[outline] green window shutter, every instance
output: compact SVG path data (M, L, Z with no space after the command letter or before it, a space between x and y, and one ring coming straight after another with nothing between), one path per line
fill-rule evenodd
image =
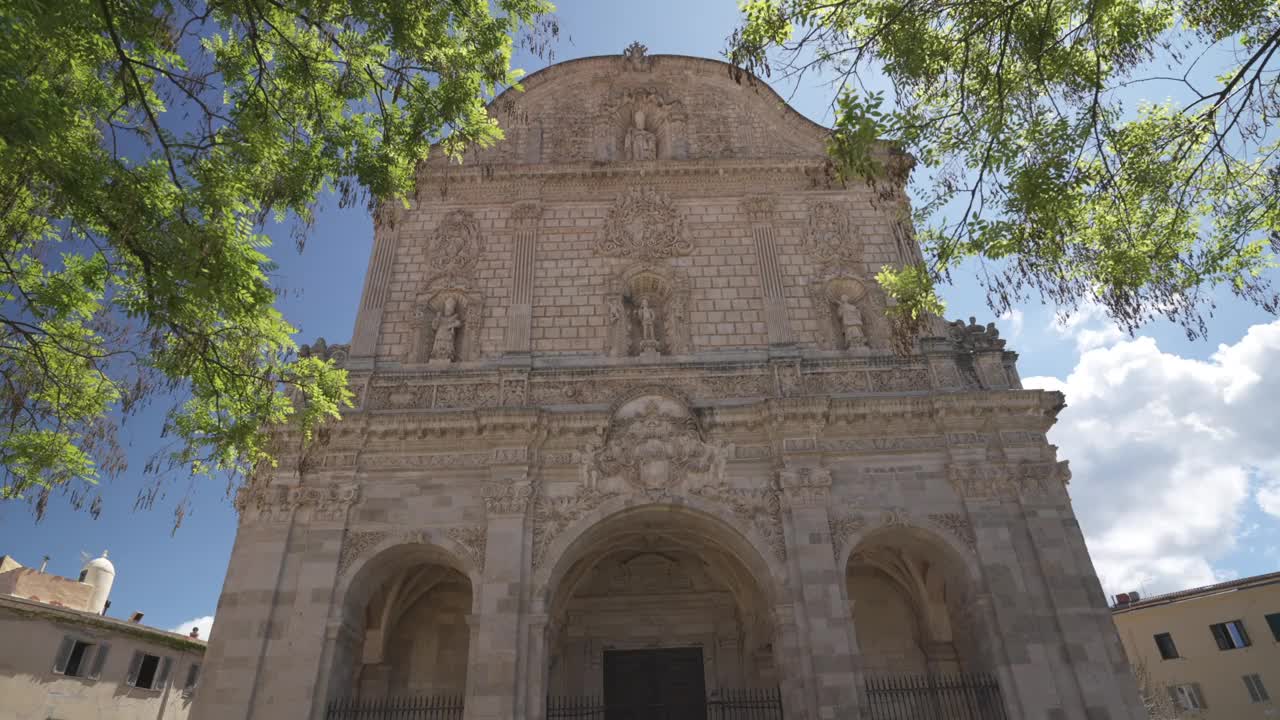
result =
M88 677L92 679L98 679L100 676L106 661L110 647L108 643L100 643L94 659Z
M171 670L172 662L172 658L168 656L164 656L161 660L157 676L152 686L153 689L163 689L166 685Z
M53 668L53 672L59 674L64 674L71 653L75 644L75 640L70 636L64 636L57 651Z
M126 679L126 684L132 687L136 687L136 683L143 658L143 653L140 651L135 651L131 660Z

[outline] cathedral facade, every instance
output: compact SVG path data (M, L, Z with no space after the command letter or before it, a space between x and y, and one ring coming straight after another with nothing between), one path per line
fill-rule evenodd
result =
M826 160L827 130L804 119L759 81L735 81L725 64L694 57L651 55L636 44L620 55L563 62L535 74L491 105L507 139L456 164L426 163L411 208L382 208L351 344L306 347L348 368L357 405L306 449L282 434L281 464L239 492L240 525L193 713L198 720L360 717L340 711L413 696L446 709L432 718L699 717L733 697L758 699L760 716L797 720L920 717L1027 720L1135 720L1143 716L1130 671L1067 495L1068 468L1045 438L1064 402L1060 393L1021 389L1014 355L992 325L936 320L903 352L894 345L875 275L880 267L920 261L901 186L840 185ZM971 682L969 715L884 714L884 690ZM905 177L909 161L884 150L891 177ZM600 707L600 715L564 713L563 707Z

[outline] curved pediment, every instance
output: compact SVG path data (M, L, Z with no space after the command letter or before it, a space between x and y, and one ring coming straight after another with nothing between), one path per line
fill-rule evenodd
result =
M829 130L803 117L763 82L747 76L740 83L731 76L732 66L716 60L676 55L646 55L633 49L621 55L591 57L559 63L528 76L522 83L523 91L507 90L488 106L507 136L498 145L468 154L467 161L494 164L541 164L618 162L661 163L693 160L824 159Z

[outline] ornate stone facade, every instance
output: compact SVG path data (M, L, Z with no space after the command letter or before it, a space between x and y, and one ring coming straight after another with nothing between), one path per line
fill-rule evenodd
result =
M991 326L937 319L906 355L892 350L877 269L919 258L899 194L836 185L826 169L826 130L795 114L762 82L737 84L717 61L650 54L638 43L617 56L579 60L539 71L491 107L507 138L455 167L428 163L419 174L418 203L379 224L352 343L306 348L347 367L359 404L300 457L288 453L237 497L241 524L194 713L196 718L322 718L329 699L414 694L464 694L467 720L542 719L547 695L599 695L616 653L682 648L699 656L706 690L779 687L788 720L866 718L860 690L867 675L962 671L994 674L1011 720L1136 720L1142 711L1066 493L1069 471L1044 436L1064 403L1061 394L1021 389L1013 354ZM280 448L300 447L283 429Z

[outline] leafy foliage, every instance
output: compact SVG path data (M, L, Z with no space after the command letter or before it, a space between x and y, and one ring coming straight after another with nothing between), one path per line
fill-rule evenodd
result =
M887 269L879 278L906 315L940 307L935 285L965 260L993 261L983 276L992 310L998 314L1032 294L1069 309L1086 300L1102 303L1116 322L1131 331L1158 315L1181 324L1191 338L1203 334L1213 289L1222 286L1273 313L1279 304L1266 279L1280 241L1280 168L1275 123L1280 105L1280 3L1264 0L746 0L743 25L729 38L728 58L742 70L797 79L812 71L833 72L838 86L831 154L841 176L883 183L885 170L874 161L878 138L914 155L924 168L917 220L929 262L921 268ZM888 111L883 96L867 89L869 79L886 77L895 97ZM1205 68L1220 57L1236 58L1220 77L1208 79ZM1173 100L1125 106L1138 93L1147 90Z
M317 358L297 358L291 327L275 309L264 223L293 218L303 237L319 195L336 189L343 203L400 201L412 191L415 169L436 142L447 153L495 141L501 133L484 108L485 97L518 79L509 64L516 36L535 38L556 31L542 0L0 0L0 370L0 498L34 497L43 509L50 488L92 482L125 469L115 434L120 421L159 393L172 392L183 400L167 412L166 431L172 440L159 467L242 473L272 457L267 427L295 420L305 437L351 402L345 372Z

